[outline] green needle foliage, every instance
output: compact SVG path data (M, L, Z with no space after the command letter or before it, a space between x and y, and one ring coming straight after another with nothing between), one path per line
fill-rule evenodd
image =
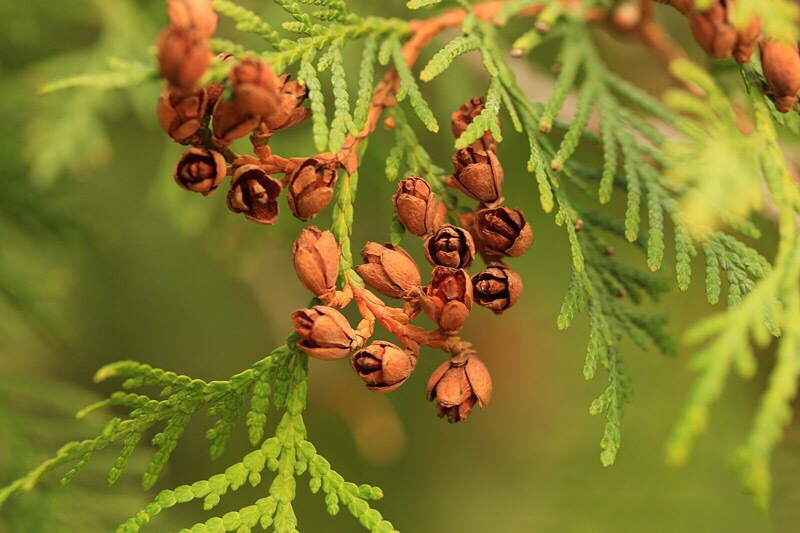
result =
M388 111L394 120L394 142L386 151L385 173L390 182L411 174L425 177L453 214L458 209L454 196L445 190L447 174L424 149L406 113L409 107L426 129L437 133L440 125L417 80L431 83L469 51L479 50L488 79L484 109L455 141L455 150L466 148L490 130L497 141L503 139L497 122L507 114L515 131L527 138L532 188L567 240L571 275L555 325L564 331L583 313L590 328L582 374L587 381L603 375L602 389L587 410L605 419L599 460L607 467L616 461L622 444L624 407L632 400L632 378L626 367L626 339L642 349L675 355L678 344L664 332L666 314L646 314L636 306L646 300L655 300L673 284L686 291L701 257L708 303L718 304L727 286L727 306L686 333L688 343L704 343L692 360L697 382L666 446L669 461L684 462L732 371L750 378L758 365L753 350L775 343L777 356L751 430L735 457L743 482L763 506L770 500L769 459L790 417L800 371L800 240L796 239L800 197L779 147L776 125L791 130L794 119L779 115L762 93L765 83L757 65L742 68L749 95L747 111L735 111L729 97L703 69L683 59L671 64L672 75L691 90L675 89L656 99L611 70L596 47L586 21L565 10L561 2L508 1L490 21L466 15L459 34L435 53L417 75L402 50L414 27L405 20L352 14L343 0L274 0L289 21L272 23L229 0L213 0L218 13L234 21L236 30L262 37L269 50L250 50L234 41L213 39L214 50L266 59L278 73L294 68L299 81L307 86L316 150L339 152L348 136L365 128L377 72L395 70L397 77L397 104ZM254 450L216 476L159 493L152 502L121 525L118 532L137 532L163 510L198 499L211 512L228 492L272 478L265 494L251 505L192 525L186 532L249 531L257 527L291 533L300 527L293 508L298 478L306 474L311 492L322 492L328 513L337 514L343 505L370 532L392 532L395 528L367 503L383 496L379 488L346 482L314 448L303 419L307 390L307 360L290 336L288 343L229 380L205 382L128 360L100 369L96 379L123 378L122 390L80 412L109 407L128 409L127 416L110 419L96 437L64 445L50 458L0 491L0 504L13 494L34 487L46 473L64 467L63 482L69 481L101 451L114 446L120 451L107 476L110 484L121 476L139 443L155 429L154 453L141 479L145 488L153 487L192 416L203 409L217 419L207 433L212 458L221 457L242 414ZM521 57L547 41L559 46L556 84L546 101L531 101L515 77L497 31L529 6L545 4L532 24L513 40L513 57ZM342 247L340 278L356 282L351 245L358 172L339 178L331 228ZM44 86L42 93L82 86L106 89L128 87L154 79L156 70L150 63L116 60L109 72L68 78ZM791 3L738 1L737 18L758 11L768 35L796 38ZM766 206L765 185L780 235L777 256L770 262L747 243L760 236L751 216ZM609 243L621 239L642 252L641 264L632 266L617 260ZM345 50L362 40L357 86L346 69ZM266 438L265 427L271 406L279 420L275 434ZM225 78L226 65L218 60L209 71L207 81ZM395 217L389 230L391 243L400 243L404 229ZM616 197L625 206L621 215L601 207ZM409 9L437 6L441 0L410 0ZM753 122L753 132L743 134L737 123L744 113ZM561 119L572 95L578 102L569 121ZM581 161L584 150L602 155L601 162ZM155 397L132 391L145 387L161 389ZM606 2L586 2L587 7L604 7Z

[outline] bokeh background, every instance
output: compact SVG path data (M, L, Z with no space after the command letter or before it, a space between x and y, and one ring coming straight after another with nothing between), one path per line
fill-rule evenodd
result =
M84 71L100 71L109 56L146 60L158 27L165 21L162 0L30 0L0 3L0 386L0 485L18 477L66 441L94 435L108 411L77 422L71 414L116 385L91 383L92 374L103 364L128 357L202 379L223 379L245 368L282 342L290 328L288 314L309 299L293 273L289 246L301 226L282 203L283 216L275 227L261 227L227 211L222 190L206 198L178 189L170 171L182 151L161 133L155 119L156 84L110 94L78 89L39 98L35 89L46 81ZM581 376L587 333L583 316L565 333L554 326L569 276L569 257L563 234L539 208L535 184L525 169L526 144L510 133L499 151L506 175L508 203L523 207L534 225L536 241L529 254L513 263L524 274L525 298L501 319L478 307L462 335L474 342L492 374L495 390L490 408L455 427L435 418L435 408L424 401L427 376L442 360L442 353L424 352L413 379L391 396L370 395L345 362L312 362L307 424L312 442L348 480L381 485L387 497L376 506L403 532L437 532L748 533L797 531L800 515L800 430L792 425L774 460L775 494L770 513L758 512L729 469L730 455L747 431L764 379L763 373L748 383L733 378L689 464L676 470L665 465L663 445L691 384L686 347L673 359L626 345L625 356L634 380L635 398L626 410L621 451L613 468L601 467L598 444L605 420L588 415L588 404L604 389L603 374L587 384ZM242 427L222 460L210 462L202 415L187 430L164 476L150 495L141 491L135 471L148 461L146 446L118 486L106 488L104 471L114 456L102 454L64 490L53 475L39 489L14 499L0 511L0 532L108 531L144 505L157 490L209 477L249 451ZM378 131L363 162L357 201L354 243L388 238L393 188L382 173L391 135ZM441 123L464 99L485 93L485 76L469 56L424 89ZM670 83L655 60L636 43L597 34L611 64L642 85L657 92ZM296 507L302 532L352 532L361 527L347 514L328 518L322 500L300 485ZM697 281L686 295L673 291L648 308L672 310L669 330L678 336L685 326L712 312ZM545 47L517 69L531 95L547 95L554 48ZM151 532L178 529L208 518L198 505L175 507L149 526ZM277 135L272 146L284 156L312 155L309 125ZM449 168L452 138L419 133L438 165ZM350 1L358 12L406 15L402 2ZM249 504L266 489L262 486L228 495L218 509L223 512ZM674 35L694 51L683 24L664 9L663 17ZM243 2L270 20L283 20L270 2ZM618 253L644 269L644 258L617 242ZM423 265L419 241L407 235L404 244ZM768 253L774 237L768 227L761 248ZM353 67L359 51L351 46L348 59ZM526 23L516 20L510 27L518 33ZM762 369L770 366L771 354L764 352ZM328 225L329 209L315 223ZM256 47L259 43L244 35L243 43Z

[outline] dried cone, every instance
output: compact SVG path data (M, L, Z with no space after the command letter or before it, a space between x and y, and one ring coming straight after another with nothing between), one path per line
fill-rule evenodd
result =
M195 32L174 27L166 27L160 34L156 43L158 51L158 62L161 75L174 87L186 93L192 93L198 89L197 84L211 63L212 56L207 39L198 36Z
M788 44L776 41L767 41L760 44L761 58L764 74L774 93L774 100L776 108L782 113L790 112L798 101L798 92L800 92L800 51L797 45Z
M726 20L726 8L717 2L704 12L693 12L689 17L691 30L696 40L706 53L715 58L721 59L731 57L738 38L736 31Z
M476 97L471 99L461 106L451 116L451 126L454 137L459 138L469 125L485 108L485 99ZM471 146L485 151L496 151L498 147L498 143L488 129L480 139L476 140Z
M389 244L383 245L373 242L368 242L362 250L361 254L364 260L364 264L357 266L356 270L367 285L384 295L394 298L403 298L408 296L411 290L421 286L421 278L419 270L415 262L406 251L399 247L395 247Z
M444 224L436 232L427 238L424 244L424 253L429 262L435 266L439 265L454 268L468 268L472 263L475 257L475 249L473 238L466 229L448 224Z
M472 305L472 284L466 270L438 266L433 269L430 283L420 296L420 304L424 312L437 323L441 332L447 335L455 335L461 329L468 319Z
M169 134L171 138L180 143L185 141L191 137L199 130L206 108L207 97L205 89L201 89L188 95L174 89L165 89L159 96L157 111L159 123L163 130Z
M185 152L177 164L174 171L174 178L177 184L184 189L202 194L206 197L219 186L226 176L227 165L224 157L218 152L197 148L191 148Z
M358 339L354 331L344 316L334 308L326 306L315 306L310 309L299 310L292 313L291 318L295 331L302 339L297 345L311 357L323 360L337 360L348 356L352 351L358 347Z
M208 38L213 34L217 26L218 18L213 8L211 0L168 0L167 5L167 14L170 26L178 28L182 30L191 30L204 37Z
M434 227L437 208L436 196L431 187L425 180L419 177L410 177L400 181L398 185L398 191L393 197L394 207L400 221L409 232L419 236L424 236L433 231Z
M242 109L251 114L259 116L266 120L279 111L281 82L268 63L264 61L251 58L246 58L230 70L228 77L234 92L234 99L238 102Z
M438 415L441 419L445 417L451 423L460 422L467 419L476 403L483 409L490 402L492 391L492 382L487 368L472 351L459 354L437 368L432 375L427 386L427 392L428 401L437 401Z
M350 361L353 368L359 376L366 384L368 389L379 392L390 392L401 386L407 379L415 367L418 358L413 354L391 343L383 341L375 341L368 346L360 350L353 355Z
M510 209L504 206L494 208L477 211L475 218L475 230L478 237L483 243L486 251L491 254L517 257L525 253L533 242L533 232L520 209Z
M517 302L523 291L523 286L521 278L517 272L499 263L489 264L486 269L476 274L472 279L474 301L480 305L489 309L497 314L501 314Z
M243 213L247 218L260 224L271 225L277 220L279 213L277 201L281 191L281 186L280 182L270 177L260 166L253 164L245 164L238 168L233 175L227 201L229 209L236 213Z
M455 170L451 178L452 183L466 195L488 206L493 206L502 200L501 196L504 179L502 167L494 152L470 147L459 151L453 158L453 163Z
M295 217L305 221L309 220L328 205L333 195L333 189L338 177L331 154L322 154L313 158L307 158L297 165L289 176L287 198L289 206Z
M303 230L293 244L293 260L296 273L302 284L318 297L334 291L339 270L340 248L333 234L329 231L323 231L311 225Z
M269 115L264 117L264 121L267 128L273 132L289 128L302 122L311 116L311 112L308 108L301 107L307 95L307 90L305 86L296 81L290 81L290 74L284 74L279 79L280 86L279 95L279 103L274 112Z

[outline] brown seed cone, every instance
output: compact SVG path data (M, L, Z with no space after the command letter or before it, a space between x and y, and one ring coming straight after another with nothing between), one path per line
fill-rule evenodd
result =
M390 392L400 387L407 379L415 368L417 357L413 354L391 343L383 341L376 341L355 353L350 359L351 365L360 378L365 382L368 389L378 392Z
M356 348L359 342L353 329L345 317L334 308L326 306L315 306L310 309L297 310L290 315L296 333L303 339L298 346L311 357L323 360L334 360L346 357Z
M192 136L199 130L207 106L207 95L205 90L201 89L194 93L188 95L173 88L167 88L160 94L157 106L157 114L160 126L174 140L179 143L185 141Z
M174 87L186 93L194 93L197 89L197 84L211 63L212 56L207 39L200 37L194 32L173 27L167 27L160 33L156 43L158 51L158 62L161 75Z
M264 117L264 122L267 128L273 132L289 128L301 123L310 117L312 113L308 108L301 107L307 95L307 90L305 86L296 81L290 81L290 74L284 74L279 78L280 88L280 99L279 104L273 113Z
M431 264L435 266L439 265L454 268L468 268L472 263L475 257L475 248L473 239L469 232L463 228L451 225L446 223L426 239L423 249L426 257Z
M451 126L454 137L459 138L469 125L485 108L485 100L482 98L474 97L459 107L460 108L451 114ZM498 147L498 143L489 130L486 130L482 137L475 141L471 146L478 149L486 151L496 151Z
M487 268L472 277L473 291L473 296L476 303L491 310L496 314L501 314L516 303L522 294L523 286L521 278L517 272L499 263L487 264Z
M689 16L690 26L695 39L707 54L715 58L722 59L731 57L737 41L737 34L735 29L727 23L725 7L718 3L705 12L694 12Z
M394 298L405 298L411 290L421 286L421 278L419 270L415 262L406 251L399 247L395 247L389 244L383 245L373 242L367 242L361 253L365 263L356 267L357 272L368 286L386 296Z
M243 137L247 135L260 124L261 117L252 114L242 106L238 100L226 101L223 97L219 97L215 105L213 111L212 132L215 140L224 144L228 144L235 140Z
M215 190L225 178L227 169L224 157L218 152L197 148L191 148L185 152L177 164L174 171L174 179L181 188L191 191L200 193L206 196Z
M167 14L170 25L183 30L190 30L206 38L210 37L214 32L216 28L218 20L217 14L214 11L211 0L167 0Z
M504 176L502 167L494 152L470 147L459 151L453 156L454 173L451 177L452 183L466 195L488 206L493 206L503 200L501 196L504 180Z
M460 354L439 366L430 377L427 387L427 392L428 401L437 401L438 415L441 419L445 417L451 423L456 423L467 419L476 403L483 409L490 402L492 391L492 384L490 375L486 367L473 351L469 351Z
M797 45L788 44L776 41L765 41L760 44L760 53L764 74L774 93L774 100L776 108L781 112L790 112L798 100L798 92L800 92L800 52Z
M332 233L328 231L322 231L313 225L303 229L293 245L293 262L298 277L305 287L318 297L336 290L335 286L339 271L340 247Z
M231 183L231 188L228 193L227 202L230 210L236 213L243 213L247 218L260 224L271 225L277 220L279 213L277 201L281 191L281 186L280 182L270 177L260 166L253 164L246 164L241 166L234 172Z
M338 175L334 167L334 161L331 154L325 153L312 158L308 158L299 163L288 176L288 186L287 199L290 208L295 217L305 221L309 220L328 205L333 195L333 191Z
M475 230L478 237L484 244L486 250L492 254L500 254L513 257L517 257L525 253L531 245L534 239L532 228L526 221L522 210L501 206L494 208L484 209L477 212L475 218Z
M436 196L431 187L425 180L419 177L410 177L400 181L398 185L398 191L392 198L395 210L401 223L411 233L418 236L424 236L433 231L437 207L436 202Z
M472 284L467 273L464 269L458 269L440 266L436 266L433 270L429 284L420 295L420 304L424 312L436 323L443 334L451 336L456 334L461 329L468 319L472 305Z
M234 99L245 113L261 117L263 121L268 120L274 115L281 112L281 82L270 66L266 61L249 58L245 58L230 70L228 77L234 93Z

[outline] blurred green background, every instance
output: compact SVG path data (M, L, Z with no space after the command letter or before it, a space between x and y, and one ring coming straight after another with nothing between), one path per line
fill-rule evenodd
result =
M222 190L206 198L178 189L170 174L182 148L169 142L155 122L156 85L111 94L80 89L39 98L34 92L41 83L76 72L102 70L107 56L147 60L150 44L164 19L162 0L28 0L0 3L0 187L0 483L6 484L44 458L66 440L91 436L109 413L96 413L87 421L75 421L71 414L99 395L113 391L116 384L91 385L92 372L105 363L130 358L202 379L223 379L245 368L281 342L290 330L289 313L309 300L292 271L289 245L301 226L282 202L283 216L276 227L261 227L227 211ZM345 363L312 362L307 424L312 442L349 481L379 484L387 496L376 506L403 532L450 532L745 533L797 531L800 515L800 430L792 425L774 460L775 494L770 514L759 512L729 469L730 454L746 433L765 377L731 384L687 467L667 468L662 446L688 392L687 348L671 359L626 345L626 360L634 380L635 398L626 410L621 451L613 468L601 467L598 444L605 420L588 416L588 405L604 388L604 375L587 384L580 375L587 336L583 316L565 333L554 326L570 272L564 235L539 208L535 184L525 169L527 146L522 138L510 133L501 147L508 203L526 209L537 239L529 254L513 263L524 275L525 297L502 319L478 308L462 335L474 342L492 373L495 391L491 407L455 427L435 418L435 408L424 400L427 376L442 360L442 354L424 351L413 379L389 397L370 394ZM38 490L15 499L0 511L1 532L110 531L149 500L156 490L209 477L249 451L242 426L222 460L209 461L202 416L187 428L167 471L151 494L142 493L134 471L113 488L105 488L103 471L114 459L105 453L63 490L54 475ZM391 137L379 130L363 162L357 201L354 248L367 240L387 241L393 188L382 173ZM424 90L441 123L463 100L485 92L484 74L467 58ZM668 82L645 50L633 43L597 35L611 62L643 86L657 91ZM302 532L349 532L361 529L349 516L328 517L321 499L300 487L296 506ZM649 308L673 310L669 330L676 334L711 311L697 282L687 294L671 293ZM272 144L284 157L312 155L309 125L280 134ZM173 508L148 527L163 532L207 519L199 504ZM544 48L521 71L532 94L547 94L546 69L556 50ZM453 139L419 133L438 165L449 168ZM355 11L404 16L403 1L386 7L367 0L350 0ZM249 504L265 490L263 486L229 495L218 509L223 512ZM618 253L644 269L644 258L615 242ZM244 2L266 16L278 15L269 1ZM408 235L403 243L423 265L419 241ZM665 17L680 39L687 31L669 12ZM329 208L314 223L328 225ZM359 50L349 47L351 68ZM770 232L762 248L770 250Z

